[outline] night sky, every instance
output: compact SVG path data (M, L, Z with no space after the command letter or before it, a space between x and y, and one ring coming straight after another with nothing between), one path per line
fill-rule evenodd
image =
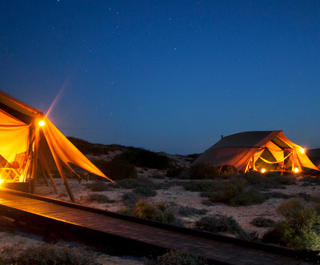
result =
M123 1L46 0L32 1L0 0L0 89L45 112L58 94L58 99L50 115L51 119L65 135L78 137L93 142L128 145L172 153L189 153L202 152L220 139L220 135L226 135L242 131L283 129L288 138L308 148L320 147L319 101L320 89L320 0L211 0L203 1L175 0Z

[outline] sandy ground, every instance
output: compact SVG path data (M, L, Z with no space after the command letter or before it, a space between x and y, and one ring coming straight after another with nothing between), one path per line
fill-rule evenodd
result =
M179 216L178 211L174 214L183 222L186 227L194 227L196 221L205 216L209 216L219 214L233 217L246 232L257 232L260 238L269 228L258 228L249 223L256 217L263 217L278 221L282 219L276 211L278 205L290 199L284 199L272 198L259 205L233 207L220 203L216 203L209 206L202 203L208 198L201 197L199 192L186 191L180 183L188 180L170 179L165 176L166 171L154 170L156 169L137 168L138 177L147 178L155 183L171 183L168 188L162 189L158 189L156 196L147 198L148 201L171 203L177 207L182 206L186 206L198 209L204 209L208 211L205 215ZM109 190L98 192L91 191L87 186L98 180L93 180L88 181L83 180L80 182L76 179L70 179L69 182L74 195L77 202L83 205L100 209L116 212L125 207L122 201L122 195L133 190L128 189L116 188L111 184ZM29 246L36 244L44 244L41 240L17 233L0 232L0 249L6 246L15 244L20 247ZM318 186L314 184L304 185L302 181L297 181L296 185L288 185L283 189L275 189L269 191L274 191L289 195L296 196L300 193L304 193L312 197L314 201L318 200L320 203L320 194ZM61 179L55 179L59 194L55 194L51 186L47 186L43 183L37 183L35 190L37 194L51 197L63 200L69 201L69 198ZM137 264L143 264L142 260L132 258L116 257L98 253L99 263L112 265ZM98 203L89 199L91 194L98 194L105 195L114 202L109 203ZM114 152L107 155L97 157L89 156L89 158L110 160L120 152ZM189 161L179 156L173 156L177 164L188 166Z
M199 192L185 191L182 185L173 185L166 189L158 189L156 196L147 198L147 200L154 202L160 202L171 203L178 206L186 206L198 209L204 209L208 211L205 215L196 215L185 217L175 213L183 222L186 227L194 227L195 222L204 216L219 214L233 217L239 224L242 228L248 232L257 232L261 237L269 228L258 228L249 223L256 217L265 217L277 221L281 220L281 216L275 211L278 205L290 199L286 199L272 198L261 204L256 205L233 207L221 203L217 203L210 206L202 204L207 198L201 197ZM110 188L110 190L99 192L94 192L89 190L87 185L96 181L92 180L88 182L84 181L80 183L76 179L71 179L70 183L77 202L87 206L101 209L116 212L125 207L122 202L122 195L133 190L118 188ZM299 181L294 185L288 185L283 189L273 189L268 192L274 191L289 195L296 196L300 193L305 193L311 196L315 200L320 197L318 186L308 185L303 185L303 182ZM54 194L51 188L40 183L36 188L36 193L42 195L48 196L59 199L68 201L69 199L62 182L58 179L56 179L59 194ZM159 176L164 172L150 169L138 169L139 177L147 177L155 183L172 182L176 183L180 181L185 182L186 180L169 179L163 176L160 180ZM101 194L106 196L115 202L109 203L99 203L88 199L91 194ZM156 176L154 179L152 176Z

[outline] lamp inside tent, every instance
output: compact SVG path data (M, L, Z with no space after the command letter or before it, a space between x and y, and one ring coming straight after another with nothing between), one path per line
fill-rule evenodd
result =
M56 186L51 172L57 172L61 177L71 199L74 200L73 195L68 183L67 177L71 174L80 177L75 168L77 167L108 180L112 181L94 165L65 137L43 113L21 102L0 91L0 184L9 183L28 183L32 192L32 184L34 179L38 177L42 177L51 183L56 192Z

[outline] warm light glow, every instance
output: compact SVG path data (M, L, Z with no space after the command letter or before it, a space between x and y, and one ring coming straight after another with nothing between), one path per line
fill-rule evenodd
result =
M305 149L301 147L300 150L300 151L303 155L305 153Z
M262 175L263 174L267 171L265 168L262 168L261 171Z
M297 168L294 168L294 173L299 173L299 168L295 167Z
M3 179L0 178L0 185L3 184Z
M45 124L44 120L40 120L38 123L39 126L41 127L45 125Z

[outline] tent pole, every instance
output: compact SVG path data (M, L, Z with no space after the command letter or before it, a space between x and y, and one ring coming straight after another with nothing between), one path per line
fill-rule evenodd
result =
M75 202L75 200L72 192L69 185L67 178L64 176L63 177L64 183L67 191L72 202Z
M38 166L40 174L44 181L47 187L48 186L49 186L48 178L45 172L45 171L41 165L40 160L39 162L39 166Z
M63 173L63 171L60 165L59 166L59 162L57 160L56 165L60 175L63 180L65 186L69 196L72 202L75 202L75 200L72 192L69 185L68 181L66 177Z
M38 129L35 125L34 130L34 146L33 155L34 153L33 160L33 169L32 174L31 189L31 193L34 193L35 187L35 181L38 176L37 177L38 171L38 157L39 139L39 127Z
M44 165L45 169L44 169L49 177L49 179L53 188L54 191L57 195L58 193L57 188L52 176L50 173L50 170L46 160L45 159L41 159L43 160L42 163Z
M36 129L33 123L30 127L30 143L31 167L30 173L29 187L29 191L30 193L34 193L34 181L36 173L35 170L36 172Z

